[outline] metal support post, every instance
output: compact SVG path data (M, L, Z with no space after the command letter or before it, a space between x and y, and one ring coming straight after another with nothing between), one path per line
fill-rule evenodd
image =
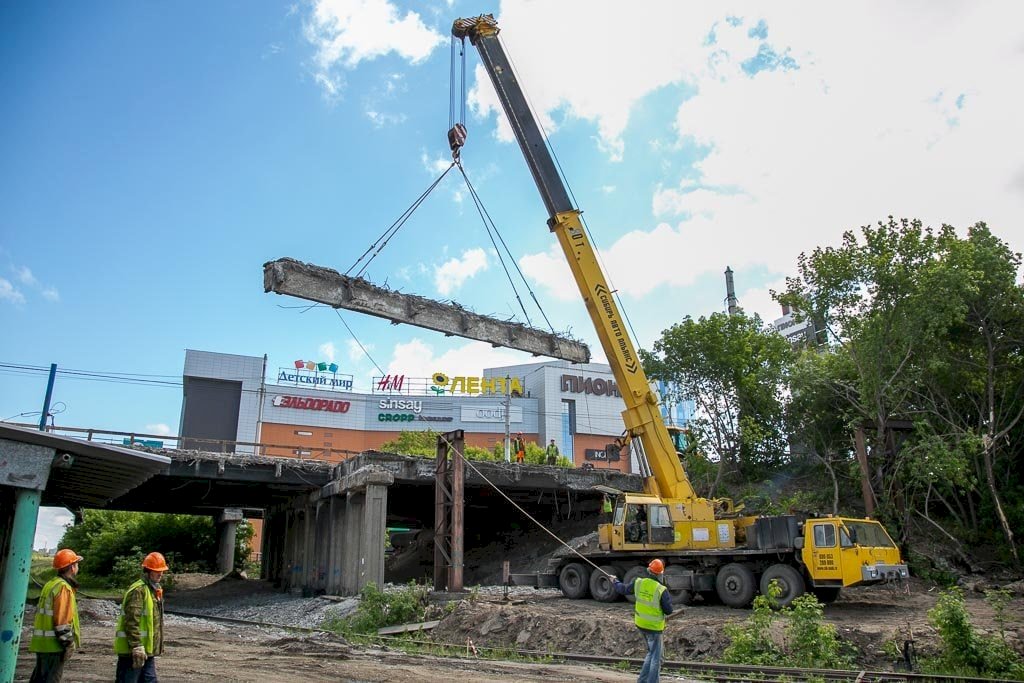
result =
M462 458L464 447L464 430L456 430L438 437L435 476L435 523L434 582L435 590L461 591L463 587L464 538L464 476L465 468ZM448 459L449 451L452 457L450 465Z
M42 491L18 488L14 490L15 507L10 544L4 563L4 569L0 586L0 681L13 681L21 635L25 598L27 594L31 564L31 555Z

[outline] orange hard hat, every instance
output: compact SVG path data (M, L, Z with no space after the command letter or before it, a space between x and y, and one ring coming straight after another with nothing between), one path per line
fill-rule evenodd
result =
M77 562L81 561L83 557L78 555L72 549L63 549L58 551L54 557L52 565L55 570L61 570Z
M654 559L648 564L648 569L652 574L659 575L663 573L665 569L665 563L660 559Z
M145 558L142 563L142 567L154 571L167 571L168 569L164 556L158 552L150 552Z

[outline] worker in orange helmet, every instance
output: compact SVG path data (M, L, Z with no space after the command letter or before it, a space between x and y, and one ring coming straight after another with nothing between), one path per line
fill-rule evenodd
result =
M164 605L161 578L168 569L164 556L158 552L150 552L142 562L143 577L128 588L122 601L120 616L117 621L114 648L118 656L115 679L115 683L157 683L155 658L163 652Z
M525 457L526 444L522 432L518 432L517 435L513 441L513 449L516 453L516 462L520 464L524 463Z
M83 558L71 549L62 549L55 554L52 565L58 574L43 586L37 606L29 649L36 654L36 663L30 678L30 683L58 683L62 680L65 663L80 644L80 631L76 595L77 583L76 579L79 569L79 563Z
M643 635L647 646L647 653L637 683L658 683L662 656L662 637L667 616L674 612L670 594L663 582L664 578L665 564L662 559L652 559L647 568L647 576L638 577L629 585L625 585L615 577L611 577L616 591L624 595L635 595L634 612L634 623Z

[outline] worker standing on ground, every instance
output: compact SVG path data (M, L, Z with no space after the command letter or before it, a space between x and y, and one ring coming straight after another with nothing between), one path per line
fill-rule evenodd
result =
M555 465L560 454L554 439L551 439L549 444L546 449L546 465Z
M143 577L128 588L123 598L120 615L117 622L114 649L118 656L115 683L154 683L158 682L155 658L163 653L164 600L160 580L168 568L164 556L157 552L151 552L142 563Z
M525 453L526 447L522 432L519 432L513 442L513 448L516 453L516 462L523 465L525 458Z
M647 647L647 654L638 678L638 683L659 683L662 654L662 637L667 616L673 613L671 595L663 584L665 564L661 559L653 559L648 566L648 576L636 578L631 585L626 585L613 576L612 578L616 592L624 595L635 594L634 612L634 623L644 636Z
M80 630L76 594L79 563L83 558L70 549L62 549L56 553L52 565L58 574L43 586L37 606L29 649L36 654L36 663L31 675L30 683L58 683L62 680L65 663L71 658L73 652L80 644Z

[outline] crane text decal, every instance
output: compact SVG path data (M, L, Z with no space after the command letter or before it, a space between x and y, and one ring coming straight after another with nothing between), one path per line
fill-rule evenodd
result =
M609 291L603 284L597 284L594 289L595 293L599 299L603 310L609 322L609 326L613 333L615 340L623 359L625 369L631 374L636 373L638 366L629 343L617 318L617 313L613 306Z

